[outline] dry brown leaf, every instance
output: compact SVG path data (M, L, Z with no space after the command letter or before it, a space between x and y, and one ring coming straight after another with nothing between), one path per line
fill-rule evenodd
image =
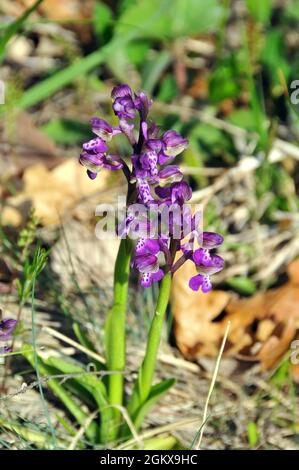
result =
M62 20L81 19L89 15L95 0L87 0L83 1L79 0L64 0L63 2L60 0L46 0L39 6L38 11L49 18ZM2 8L5 13L11 15L20 16L25 10L33 5L34 0L16 0L13 2L10 0L2 0L3 4Z
M256 357L260 360L263 369L266 370L273 368L281 359L288 350L289 350L291 341L295 338L296 330L292 321L288 321L286 325L282 325L282 330L278 337L273 335L268 338Z
M219 345L224 333L227 322L231 321L231 326L226 347L226 354L236 356L241 359L259 361L264 370L270 369L276 365L290 348L290 344L299 328L299 284L298 279L299 261L297 260L289 265L288 270L290 280L282 286L244 299L233 298L226 292L214 290L207 294L191 291L188 286L188 279L196 273L193 264L187 263L175 274L172 293L172 305L175 321L175 333L178 346L182 353L189 359L197 359L202 356L215 356L219 349Z
M226 306L230 297L228 293L215 290L206 295L199 292L195 292L191 291L188 285L188 279L195 274L194 265L190 262L186 262L174 276L172 288L171 301L175 319L175 333L178 346L184 355L189 359L193 359L199 355L204 355L213 356L218 352L219 346L219 339L221 338L222 328L220 324L212 322Z
M24 186L24 190L18 195L8 200L11 206L19 207L29 201L35 209L37 216L44 225L48 225L57 224L78 201L85 197L97 192L103 191L107 184L109 172L104 169L101 173L101 178L91 181L87 178L86 173L83 168L79 165L76 159L72 159L64 162L50 170L43 164L39 164L33 165L25 170L23 178Z
M86 9L86 5L92 3L88 0L83 2L76 0L65 0L62 2L59 0L48 0L40 6L40 11L44 14L49 18L60 19L60 20L67 19L79 19L85 16Z

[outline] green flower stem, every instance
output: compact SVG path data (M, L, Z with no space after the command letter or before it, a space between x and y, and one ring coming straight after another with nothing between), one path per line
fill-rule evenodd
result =
M115 265L114 280L114 302L112 307L107 316L105 327L105 338L107 369L113 371L119 371L120 373L113 373L108 376L108 396L110 405L122 406L123 402L123 388L126 357L125 349L126 349L125 333L128 290L128 286L132 245L130 240L126 239L122 239L120 243L119 249ZM113 428L113 434L116 438L121 418L121 414L120 410L115 408L113 414L115 418L112 424Z
M152 320L148 337L145 355L143 362L139 370L138 378L137 378L131 399L128 405L128 410L134 421L134 416L139 407L148 397L150 393L152 385L154 374L156 368L157 356L160 344L164 319L169 300L171 283L171 274L167 273L164 277L161 283L155 314Z

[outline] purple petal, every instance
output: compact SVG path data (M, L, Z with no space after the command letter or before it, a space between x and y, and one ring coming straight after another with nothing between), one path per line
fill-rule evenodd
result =
M195 250L193 254L193 260L197 266L202 265L202 264L207 265L207 263L209 263L211 256L208 250L206 249L200 248L196 250Z
M167 182L173 182L180 181L183 177L183 175L177 165L170 165L166 167L159 172L158 177L163 180L167 180Z
M151 275L153 283L154 282L159 282L164 276L164 271L161 269L159 269L156 273L152 273Z
M143 169L150 170L150 174L153 176L157 175L158 171L157 165L158 159L157 154L153 151L149 151L140 156L140 162L141 164Z
M134 259L134 264L137 269L142 273L147 272L157 272L159 268L158 260L156 256L151 254L146 254L142 255L137 255Z
M173 157L177 156L180 153L188 147L188 140L183 138L180 134L173 130L168 130L163 136L164 149L164 153L166 156Z
M132 97L132 91L128 84L123 84L113 88L111 94L111 98L115 100L117 98L124 98L122 97L128 96Z
M90 171L92 170L87 170L87 174L90 179L93 180L97 177L97 173L95 172Z
M201 288L203 293L206 293L212 290L212 284L210 280L209 276L203 276L202 284Z
M148 204L149 202L154 201L150 191L150 187L147 181L143 180L145 181L140 181L138 185L138 193L141 200L144 204Z
M194 291L198 291L202 284L203 280L203 276L199 274L194 276L189 280L189 287Z
M134 119L135 114L134 113L135 108L131 97L125 97L121 98L117 98L113 104L112 107L114 111L115 114L121 119Z
M198 270L201 274L210 275L214 274L222 270L225 264L223 258L217 255L210 255L210 259L205 261L204 259L202 263L200 266L197 266Z
M164 277L164 273L162 269L160 269L155 273L143 273L143 274L140 281L141 286L146 288L150 287L153 283L154 282L158 282Z
M0 322L0 341L5 341L11 338L11 336L13 332L16 327L17 321L13 319L8 319Z
M107 151L107 146L105 141L99 137L97 137L83 144L83 149L88 152L93 151L97 153L103 153Z
M153 282L151 273L143 273L141 277L140 282L141 286L147 288L151 286Z
M169 198L171 194L171 190L170 186L163 187L159 186L158 185L155 189L155 192L159 198L164 199Z
M220 234L213 232L203 232L202 237L202 246L205 248L209 248L209 249L218 247L219 246L222 244L224 239L223 238Z
M147 140L148 136L148 132L147 134L148 129L147 122L145 121L143 121L141 125L142 130L142 134L143 134L145 140Z
M91 154L87 152L83 152L80 156L79 161L80 164L85 167L93 173L98 173L103 166L103 162L104 156L101 154Z
M160 245L158 240L152 239L154 240L141 238L137 243L136 246L136 252L138 255L141 254L151 254L156 255L160 250Z
M210 280L208 276L203 276L205 275L198 274L190 279L189 282L189 287L194 291L198 291L200 287L203 293L205 293L209 292L212 288L212 285Z
M171 187L171 195L172 203L184 204L184 202L191 199L192 195L192 191L189 185L184 181L182 182L177 182L172 184Z
M123 168L123 163L120 161L120 157L117 155L112 155L110 154L103 157L103 167L112 170L118 170Z
M112 127L109 123L104 120L97 117L93 117L90 122L92 127L92 131L99 137L103 140L106 141L110 141L112 137L114 132Z
M137 94L135 99L134 104L137 110L138 110L142 121L145 121L150 107L152 104L152 100L149 99L145 93L141 91Z
M146 143L147 148L156 152L157 153L159 153L161 151L162 145L162 141L159 139L148 139Z

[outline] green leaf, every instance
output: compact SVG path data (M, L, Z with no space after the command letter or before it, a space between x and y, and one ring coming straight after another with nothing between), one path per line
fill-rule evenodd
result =
M106 4L98 1L95 5L92 18L93 28L96 35L100 43L105 39L106 34L107 30L113 21L113 13L110 7Z
M65 389L61 383L55 379L48 379L47 384L52 391L58 397L68 410L72 414L76 420L81 426L85 424L86 420L88 420L88 414L85 413L72 397ZM38 360L38 365L39 371L42 376L48 376L55 375L56 371L48 365L39 357ZM98 430L96 423L92 422L85 431L86 435L92 442L96 441ZM22 349L22 353L23 355L33 367L35 366L34 355L32 348L28 349L28 345L24 345Z
M246 0L248 10L253 19L258 22L263 23L267 23L270 21L272 12L273 5L273 1L271 0L263 0L259 1L255 0Z
M130 62L136 66L142 65L144 63L145 59L150 47L150 45L149 41L145 40L136 40L138 41L133 41L127 45L126 49L127 51L128 57Z
M176 380L174 379L166 379L155 385L152 387L150 393L147 400L140 406L137 412L133 418L134 425L137 430L140 428L145 417L149 412L150 410L163 395L175 384Z
M110 426L113 420L113 408L109 406L106 388L101 379L94 375L88 375L83 368L75 364L57 357L53 357L46 360L47 364L58 370L64 374L83 374L72 378L73 381L76 382L88 392L92 395L99 408L100 420L100 441L104 443L108 442L110 439Z
M93 344L81 326L77 323L73 323L72 327L77 339L81 345L91 351L96 352L96 350Z
M256 424L253 422L249 422L247 428L247 433L248 437L249 445L251 448L254 448L258 442L259 438L258 430Z
M117 25L115 29L115 35L120 36L126 34L133 29L138 37L159 39L164 40L181 37L187 35L193 35L216 28L221 20L223 10L218 0L210 0L208 9L206 0L138 0L128 8L124 12L119 18Z
M126 44L118 48L114 51L113 55L108 56L106 60L106 64L109 68L115 77L121 82L126 82L128 79L128 70L134 68L130 63L126 47Z
M252 110L250 109L238 109L230 113L230 114L227 119L229 122L239 127L241 127L249 131L256 131L256 123L254 114Z
M236 76L236 71L235 67L231 64L223 65L218 66L216 70L212 74L209 83L209 96L213 104L214 103L218 103L228 98L234 98L240 95L241 91L241 87L238 80Z
M26 441L30 444L35 446L40 449L45 450L50 449L48 450L53 450L49 434L45 433L21 424L13 420L8 420L6 416L5 419L0 417L0 426L16 434L20 438L24 439ZM58 443L61 448L66 448L64 447L68 444L61 439Z
M232 288L242 294L253 294L255 293L257 288L255 282L249 278L240 276L236 276L228 279L227 282Z
M151 60L147 62L143 69L142 74L142 89L151 94L154 88L160 79L161 75L171 62L172 58L172 54L168 51L165 50L155 55Z
M291 70L290 65L286 59L287 54L285 42L285 35L282 30L277 28L273 28L268 32L264 46L261 55L261 60L262 62L268 70L269 75L272 81L277 84L281 83L281 79L279 75L279 71L281 71L286 79L288 79Z
M157 96L157 100L164 102L170 102L177 96L178 92L177 84L175 78L172 73L170 73L163 77L163 81L161 83L159 91Z
M174 436L168 435L162 435L160 436L145 440L143 450L165 450L163 451L170 450L186 450ZM138 450L138 448L136 444L129 447L128 446L128 450Z
M44 0L37 0L33 5L26 10L25 11L22 15L13 22L7 26L5 30L0 39L0 63L1 63L4 57L5 51L6 46L8 42L22 27L27 19L38 7L42 2Z
M43 125L40 129L51 138L58 144L64 145L69 144L71 145L80 143L90 137L90 125L86 124L79 121L68 119L56 119L58 120L53 120Z

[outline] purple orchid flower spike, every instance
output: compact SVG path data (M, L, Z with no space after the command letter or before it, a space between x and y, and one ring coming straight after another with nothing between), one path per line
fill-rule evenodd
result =
M119 121L116 127L111 126L106 120L96 117L91 118L91 128L96 137L85 143L79 161L85 167L90 178L95 179L102 168L113 170L122 170L128 182L127 207L127 214L118 224L117 234L122 238L129 237L138 239L132 265L141 273L141 286L148 287L161 280L167 272L174 274L187 259L195 264L199 273L189 281L190 289L208 292L212 287L210 276L223 268L224 263L222 258L209 252L222 244L223 238L220 234L212 232L203 232L199 226L199 212L193 213L188 204L192 197L192 190L189 184L183 180L183 175L178 165L173 164L173 159L187 148L188 140L172 129L163 133L156 123L149 120L148 116L152 101L142 90L134 94L129 85L123 84L113 88L111 95L113 110ZM109 151L110 141L119 134L125 135L132 148L131 156L127 161ZM146 210L146 214L137 215L129 208L137 203L142 205ZM176 255L180 250L182 256L177 260ZM195 244L201 248L195 250Z

